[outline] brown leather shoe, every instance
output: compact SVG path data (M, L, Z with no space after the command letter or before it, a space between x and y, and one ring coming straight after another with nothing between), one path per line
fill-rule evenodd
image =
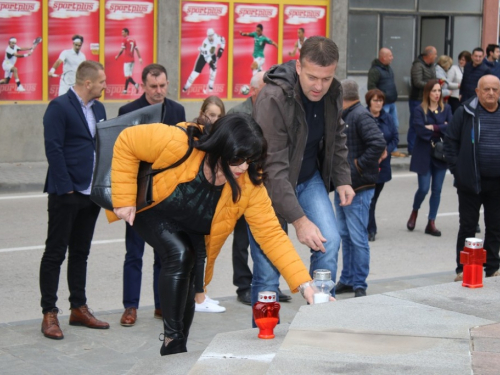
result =
M137 318L137 308L133 307L128 307L130 308L126 308L121 318L120 323L121 325L125 327L129 327L135 325Z
M71 308L71 314L69 320L69 324L75 326L84 326L89 328L100 329L109 329L109 324L103 321L101 321L94 317L92 313L89 310L87 305L84 305L77 308Z
M434 236L441 236L441 232L436 228L434 220L429 220L427 225L425 229L425 233Z
M415 227L418 214L418 210L412 210L412 212L409 219L407 223L407 229L411 231L413 231Z
M154 318L158 319L162 319L162 313L161 309L155 309L154 312Z
M44 336L51 339L60 340L64 338L62 331L60 328L59 323L57 316L59 309L53 309L53 310L44 314L42 323L41 330Z

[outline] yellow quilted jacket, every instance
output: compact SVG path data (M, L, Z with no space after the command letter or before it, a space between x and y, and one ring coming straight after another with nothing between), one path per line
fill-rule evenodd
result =
M264 186L253 186L247 173L243 173L237 181L241 188L241 198L234 204L230 187L228 183L224 187L213 218L210 234L206 236L207 261L205 276L205 286L212 280L215 260L227 238L231 234L238 219L244 214L254 237L266 255L284 277L292 292L296 292L299 285L312 279L288 237L281 227L272 207L270 199ZM186 133L182 129L162 124L150 124L131 127L123 131L115 143L113 157L111 174L112 188L112 201L114 207L135 206L137 189L136 182L138 166L141 160L153 163L153 169L160 169L171 165L184 156L188 148ZM145 209L153 207L171 194L178 184L193 180L197 174L205 153L194 149L189 158L179 166L156 175L153 180L153 204ZM106 211L109 221L119 220L111 211ZM187 123L181 123L177 126L187 127Z

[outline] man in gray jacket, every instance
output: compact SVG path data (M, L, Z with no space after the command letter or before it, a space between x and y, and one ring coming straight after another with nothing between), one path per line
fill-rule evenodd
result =
M408 135L407 133L408 151L411 155L413 148L415 142L416 134L413 124L413 115L415 108L421 104L422 100L424 87L429 80L436 78L435 62L437 57L437 52L436 48L432 46L427 46L419 57L413 62L411 70L411 90L409 98L409 106L410 114Z
M268 154L264 170L267 174L266 186L275 210L283 225L290 222L294 227L299 241L311 249L310 273L317 269L329 269L335 280L340 239L332 206L328 193L334 189L339 193L340 205L349 205L354 197L347 158L346 138L342 118L342 92L340 84L334 77L339 57L337 45L328 38L316 36L307 39L302 46L299 59L272 67L263 78L266 84L260 93L254 106L253 116L260 125L268 144ZM252 287L252 303L257 302L258 292L265 290L278 291L279 274L250 235L250 246L254 265Z

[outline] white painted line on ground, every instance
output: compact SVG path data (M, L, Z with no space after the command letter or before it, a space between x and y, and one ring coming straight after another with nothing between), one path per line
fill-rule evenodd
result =
M36 198L40 198L47 197L47 194L39 194L37 195L29 195L11 196L0 196L0 200L8 200L19 199Z
M0 249L0 253L13 252L19 251L34 250L44 249L46 245L39 245L37 246L20 247L14 248L8 248ZM126 241L123 239L115 239L111 240L106 240L92 241L92 246L97 245L107 244L114 243L120 243Z

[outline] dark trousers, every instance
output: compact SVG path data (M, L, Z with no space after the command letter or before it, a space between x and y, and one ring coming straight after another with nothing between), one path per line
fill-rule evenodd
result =
M62 195L48 194L48 231L45 250L41 260L39 280L40 284L42 313L46 313L56 308L57 296L61 267L66 255L68 250L67 275L67 281L70 294L69 298L70 308L76 308L86 304L87 300L85 291L87 271L87 259L89 254L95 226L101 208L93 203L88 196L76 193Z
M465 238L476 237L476 228L479 218L481 204L484 208L484 213L485 231L483 247L487 252L487 260L484 266L486 276L490 276L498 270L500 266L499 250L500 248L500 182L486 182L482 180L482 191L478 194L469 193L457 189L459 204L459 230L457 238L456 251L456 259L457 265L456 272L459 273L463 271L463 265L460 264L460 251L464 250Z
M145 247L145 242L132 226L126 223L126 228L125 243L126 251L123 272L123 304L125 308L132 307L139 308L142 275L143 258ZM153 285L155 308L160 309L160 303L158 287L158 279L161 267L161 262L158 253L154 249L153 280Z
M450 97L448 100L448 103L450 106L453 114L461 105L459 99L454 97Z
M194 279L195 275L194 268L196 256L192 241L189 234L181 231L174 233L161 224L166 214L157 206L136 215L134 227L141 237L158 252L161 260L161 268L159 278L159 285L160 301L163 319L165 337L173 339L187 339L194 315L195 308L194 293Z
M246 222L243 215L237 222L233 234L232 254L233 274L233 283L237 288L237 294L240 295L251 289L252 273L248 265L248 260L249 254L248 249L249 245L249 241Z
M206 252L205 237L202 235L197 235L191 234L190 236L192 244L196 254L195 275L195 293L204 293L204 280L205 268Z
M385 184L386 183L377 183L375 187L374 194L374 195L371 202L369 210L369 221L367 229L368 229L368 233L378 234L377 233L377 228L375 216L375 210L378 198Z

